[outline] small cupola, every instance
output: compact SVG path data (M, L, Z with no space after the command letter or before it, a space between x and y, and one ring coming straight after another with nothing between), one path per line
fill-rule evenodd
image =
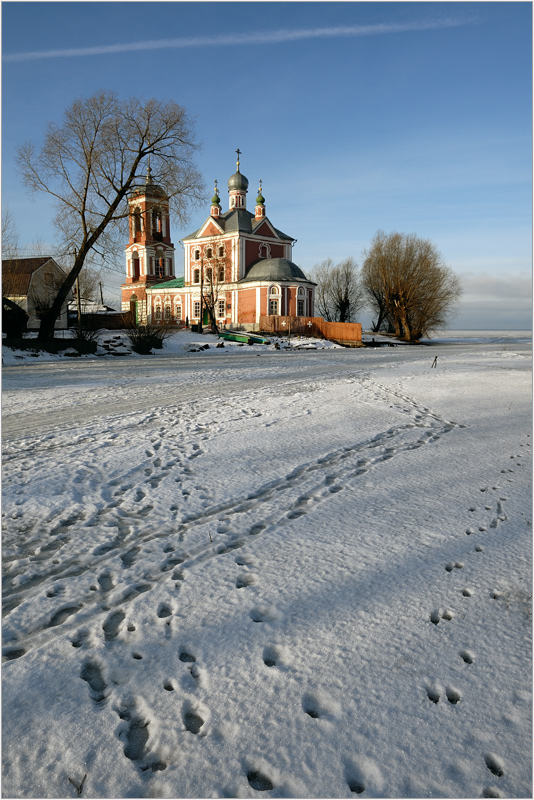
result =
M228 185L230 209L238 208L241 209L246 209L246 196L249 182L247 178L240 173L240 164L239 157L241 153L238 147L236 151L238 157L237 162L237 171L228 179Z
M256 199L255 214L255 219L260 219L265 217L265 199L262 194L262 182L260 178L259 184L258 195Z
M211 201L211 216L216 217L220 217L221 213L220 199L218 191L218 187L217 180L215 180L214 185L215 185L214 194Z

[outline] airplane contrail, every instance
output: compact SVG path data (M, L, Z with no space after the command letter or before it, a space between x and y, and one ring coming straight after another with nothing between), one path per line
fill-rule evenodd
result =
M416 21L404 23L388 23L301 29L236 33L210 36L152 40L107 45L3 54L3 62L19 62L43 59L64 58L105 55L138 51L208 47L221 47L237 45L261 45L300 41L310 39L346 37L361 37L378 35L441 29L465 25L469 21L450 18L432 21Z

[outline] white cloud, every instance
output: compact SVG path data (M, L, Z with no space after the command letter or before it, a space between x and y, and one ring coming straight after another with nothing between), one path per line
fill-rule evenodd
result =
M463 290L463 298L465 302L479 303L483 301L491 301L500 302L514 300L521 302L526 300L530 303L532 295L532 276L525 272L521 272L507 275L498 276L494 274L480 273L475 274L467 272L459 275Z
M63 49L37 51L21 53L3 54L3 62L18 62L42 59L105 55L137 51L222 46L273 44L323 38L358 37L440 29L469 24L470 20L449 18L439 20L419 21L404 23L388 23L368 25L338 26L334 27L254 32L213 36L167 39Z

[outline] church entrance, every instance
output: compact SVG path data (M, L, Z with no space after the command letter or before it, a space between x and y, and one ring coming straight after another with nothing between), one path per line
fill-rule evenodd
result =
M138 302L135 294L130 297L130 312L133 321L135 325L138 325Z

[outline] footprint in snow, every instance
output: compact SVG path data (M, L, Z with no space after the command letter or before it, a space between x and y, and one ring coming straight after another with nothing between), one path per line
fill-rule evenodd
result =
M276 611L272 607L264 606L258 606L249 611L249 617L256 623L269 622L275 620L277 617Z
M84 647L88 641L90 633L87 629L83 629L78 631L75 636L71 641L72 646L76 648Z
M494 786L484 787L482 794L483 798L502 798L503 796L498 788Z
M104 572L97 579L101 589L104 592L108 592L114 588L114 584L110 573Z
M120 625L125 618L125 614L122 610L118 610L111 613L104 622L102 626L105 636L105 641L110 641L114 639L118 636Z
M474 654L471 650L464 649L459 652L459 654L463 661L467 664L473 664L474 660Z
M164 603L160 603L159 608L158 606L157 614L158 618L165 618L171 616L173 612L171 608L168 604Z
M501 778L504 774L504 764L500 758L493 753L490 752L485 755L485 761L487 768L496 776Z
M132 566L136 559L136 557L140 550L140 546L136 546L121 555L120 558L125 568L128 568Z
M281 657L281 653L279 649L275 646L265 646L263 653L263 662L267 667L271 668L276 666L279 664Z
M236 577L236 581L236 585L235 583L237 589L245 588L251 586L256 583L256 576L250 573L242 573Z
M425 687L428 699L435 704L439 702L442 691L442 688L438 685L428 685Z
M179 660L184 663L192 663L196 662L196 657L190 653L185 650L181 650L180 654L179 655Z
M196 735L200 733L201 729L205 723L205 717L208 718L207 710L203 708L200 704L194 704L188 701L185 702L182 711L182 719L187 731Z
M445 691L447 699L451 704L456 705L462 698L461 694L456 688L448 686Z
M89 684L89 692L91 697L95 703L101 703L106 697L106 690L107 686L104 680L100 666L96 661L90 660L86 660L82 665L80 673L80 677Z
M441 619L445 620L450 621L454 618L454 614L451 610L445 609L446 610L440 609L433 610L430 616L430 620L434 625L438 625Z
M2 662L11 661L19 658L25 655L26 651L24 648L13 646L9 646L2 649Z
M72 606L67 606L57 611L51 618L49 622L46 627L54 627L63 624L68 617L72 615L78 611L82 608L83 604Z
M272 781L263 773L258 770L252 770L247 773L247 779L250 785L254 790L259 791L271 791L274 787Z

